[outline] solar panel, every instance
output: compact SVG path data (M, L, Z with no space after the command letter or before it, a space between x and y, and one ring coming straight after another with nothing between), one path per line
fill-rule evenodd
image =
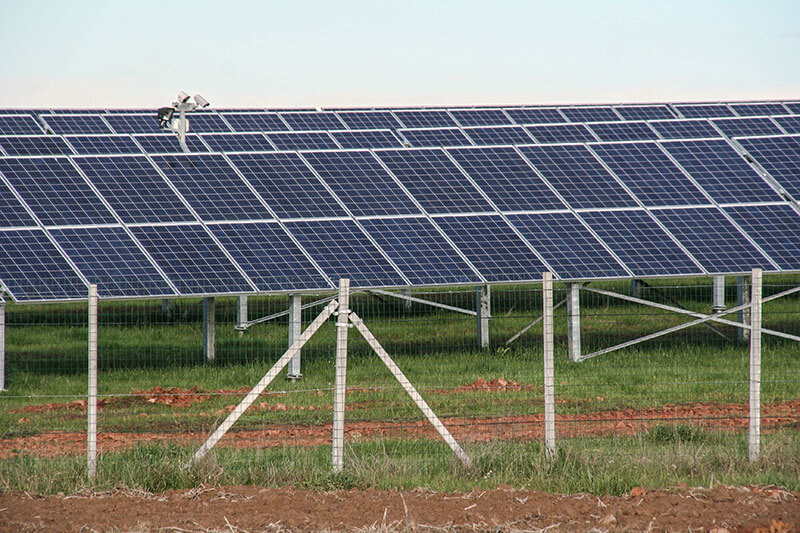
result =
M159 134L135 134L132 136L141 146L143 151L148 154L169 153L184 153L175 134L171 133L161 133ZM208 149L196 134L186 134L186 140L187 146L191 152L196 153L208 152Z
M490 126L488 127L473 127L465 128L464 131L472 140L477 145L502 145L529 144L535 142L533 139L522 126Z
M423 218L407 218L403 219L368 219L362 221L364 228L387 254L409 280L415 285L429 285L473 283L481 281L465 261L437 230L431 222Z
M265 133L266 137L273 143L278 150L314 150L337 149L339 147L330 135L325 131L316 131L314 132L281 132Z
M783 270L800 270L800 215L787 204L780 205L746 206L729 207L724 209L744 230Z
M401 135L414 147L434 147L457 146L468 146L473 144L469 138L460 130L456 128L424 128L420 129L401 129L397 131Z
M38 135L34 136L0 136L0 146L7 155L12 156L33 156L56 155L70 155L73 153L70 147L62 137L50 135Z
M104 117L116 133L138 134L161 133L159 126L159 121L155 112L147 114L107 114Z
M755 159L796 201L800 201L800 138L793 136L785 136L781 137L749 138L737 140Z
M337 113L340 120L345 123L348 128L353 129L397 129L404 126L394 117L390 111L340 111Z
M800 134L800 116L793 115L791 116L782 116L774 117L773 120L778 123L783 130L790 134Z
M389 148L402 146L402 143L392 131L384 129L382 130L342 130L329 132L336 142L345 149Z
M678 239L709 272L720 273L739 273L748 272L757 267L770 271L777 270L724 216L717 208L690 208L677 210L660 210L652 212Z
M528 246L499 215L480 215L476 216L456 216L436 217L435 221L488 282L513 281L538 281L544 272L549 270L531 250Z
M517 124L533 124L556 123L563 123L567 119L555 108L506 108L505 111Z
M647 120L674 119L676 116L667 105L659 104L661 105L645 105L617 106L613 109L627 121L635 120Z
M546 146L526 146L518 148L534 165L571 206L578 209L587 208L636 207L636 202L591 153L584 145L548 145Z
M37 224L27 211L23 205L14 195L11 189L0 178L0 228L19 227L37 226Z
M64 251L90 283L98 284L98 294L103 297L126 297L175 295L174 291L130 236L120 227L96 227L88 228L53 229L49 231Z
M38 122L32 116L25 114L0 114L0 134L7 135L39 135L45 133Z
M447 150L464 170L490 198L501 211L518 211L567 209L564 203L556 196L516 150L509 147L476 147L472 148L453 148Z
M116 220L66 157L46 157L44 158L0 158L0 170L27 205L44 225L115 224Z
M627 210L621 211L584 212L580 215L595 232L633 273L637 277L701 274L704 272L681 247L643 210Z
M261 113L222 113L222 115L235 131L246 132L287 131L289 128L277 113L269 113L263 112Z
M274 211L279 218L302 218L347 216L346 212L296 153L271 153L267 154L230 154L229 158L239 171L243 174L253 187Z
M274 151L272 144L260 133L219 133L215 134L202 134L200 138L210 147L212 151L221 152L248 151Z
M692 140L688 141L666 141L661 144L717 203L762 202L782 199L745 160L739 153L724 140Z
M292 130L301 131L309 131L313 130L322 131L346 128L346 125L332 112L282 112L280 115Z
M487 126L508 125L513 124L512 120L504 113L502 109L490 108L488 109L457 109L451 110L451 113L462 126Z
M352 287L404 286L408 284L385 258L380 251L355 224L352 220L336 221L320 220L312 221L286 222L287 229L314 259L330 279L350 278Z
M618 262L572 213L546 213L544 214L531 214L509 215L509 220L533 246L561 279L619 278L629 276L628 272Z
M793 113L791 114L800 114L800 102L785 102L784 105L787 108Z
M700 205L712 203L706 197L681 171L677 165L653 142L598 144L590 146L618 177L645 206L657 206Z
M42 229L18 230L0 231L0 278L15 301L19 302L52 300L85 299L88 295L88 288L82 280L47 237Z
M84 114L70 115L40 115L52 132L60 135L69 134L105 134L114 133L99 115Z
M407 149L403 150L378 150L376 154L428 213L445 213L490 212L494 210L478 191L441 149Z
M732 117L736 114L725 104L702 104L698 105L674 105L673 107L681 113L684 118L704 118L727 117Z
M648 140L655 140L660 138L655 131L651 129L646 122L606 122L602 123L593 123L587 125L596 135L601 141L625 141Z
M427 110L419 109L417 110L396 110L394 113L404 125L407 128L437 128L456 127L457 123L445 110Z
M672 120L656 121L650 122L651 127L657 131L663 138L668 139L714 138L722 136L711 124L707 119L687 119L685 120Z
M745 118L732 118L712 120L713 124L719 128L727 137L742 136L775 135L783 134L783 131L771 120L767 117L749 117Z
M526 129L531 133L538 143L544 144L555 143L580 142L592 142L598 140L584 124L554 124L552 125L542 125L526 126Z
M189 123L189 131L197 133L226 132L232 131L231 129L220 116L213 112L191 113L187 118Z
M356 216L418 214L419 210L408 196L376 159L373 155L366 151L338 151L334 152L312 152L304 154L305 158L323 180Z
M225 220L272 219L271 215L256 196L222 156L214 154L197 154L195 155L176 155L154 156L153 161L163 172L197 213L204 220Z
M617 121L621 120L610 106L592 106L590 107L562 107L558 109L565 115L570 122L581 122L579 123L590 122Z
M264 222L262 223L241 223L212 225L208 226L212 232L261 291L286 290L328 289L333 286L314 266L299 247L277 223Z
M131 230L157 264L178 289L181 294L189 295L228 294L242 292L252 292L252 288L244 277L201 225L168 225L166 226L133 226Z
M196 221L195 217L169 185L145 156L113 156L75 157L74 161L82 171L125 223L131 224L142 223L180 222Z
M777 102L767 102L763 103L733 103L729 105L738 115L745 116L788 115L789 114L788 110L781 104Z
M85 155L106 154L140 154L142 151L129 135L68 135L63 137L77 154Z

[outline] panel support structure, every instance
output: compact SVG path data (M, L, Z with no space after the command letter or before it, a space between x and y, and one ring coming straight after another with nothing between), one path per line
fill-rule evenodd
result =
M567 311L568 318L567 322L568 328L568 352L570 361L576 362L581 360L581 343L580 320L580 292L581 284L575 283L568 284Z
M481 285L476 290L477 332L479 348L484 349L488 349L490 345L489 328L489 320L491 316L491 294L489 285Z
M0 301L0 392L5 391L5 363L6 359L5 346L5 336L6 332L5 319L5 302Z
M642 285L641 281L636 279L631 279L630 296L637 298L641 298L641 289Z
M343 466L344 424L346 389L347 345L349 322L349 289L350 281L346 278L341 278L339 284L339 305L337 321L337 334L335 368L334 401L334 410L332 444L332 467L334 472L342 472Z
M760 396L761 374L761 329L762 307L762 269L753 269L751 276L751 298L752 302L751 311L749 378L749 420L748 443L749 458L750 462L758 461L760 449L760 431L761 427Z
M97 390L98 364L97 360L98 352L98 296L97 285L92 284L89 288L88 303L88 386L87 409L87 472L90 480L96 476L97 464Z
M747 277L743 276L737 276L737 305L740 306L750 303L750 287ZM743 324L750 324L751 313L750 308L742 308L738 313L738 321ZM749 340L750 336L750 330L743 328L737 328L737 335L739 340L744 341Z
M212 297L203 298L203 345L204 361L207 363L213 363L215 360L215 299Z
M554 459L556 452L555 434L554 365L554 318L552 273L546 271L543 275L543 283L542 287L543 295L543 344L544 392L545 443L546 454L548 459Z
M290 347L299 338L302 330L302 295L289 295L289 322L288 339ZM301 367L301 352L299 349L296 354L291 360L288 366L287 375L287 379L296 380L302 378Z
M237 302L237 329L241 332L243 332L248 321L248 295L239 295Z
M719 312L726 309L725 300L725 276L713 276L713 283L712 310L715 312Z

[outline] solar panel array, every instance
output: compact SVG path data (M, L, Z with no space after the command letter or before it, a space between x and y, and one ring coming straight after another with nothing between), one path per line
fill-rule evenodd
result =
M87 283L97 283L104 298L170 297L334 289L339 277L349 277L354 287L434 286L537 281L546 269L562 281L744 273L757 266L769 272L800 271L800 129L800 106L792 102L739 103L306 110L223 110L192 113L185 155L174 134L159 131L153 113L137 110L0 110L0 287L18 302L86 299Z

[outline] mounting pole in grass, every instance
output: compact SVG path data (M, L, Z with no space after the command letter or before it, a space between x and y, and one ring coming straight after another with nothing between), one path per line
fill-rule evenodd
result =
M347 352L347 345L349 322L349 295L350 279L342 278L339 283L337 330L335 373L334 408L332 444L332 467L334 472L341 472L343 468L344 418L345 412L346 382Z
M743 276L737 276L737 307L750 303L750 289L747 277ZM737 316L738 322L749 325L751 314L750 308L745 308L737 311ZM737 336L740 341L745 341L750 339L750 330L745 328L737 328Z
M476 288L476 300L477 326L478 344L481 349L487 349L490 347L489 324L489 320L491 316L491 294L489 285L481 285Z
M97 285L91 283L89 287L88 304L88 382L87 415L88 421L87 444L87 463L88 479L92 479L96 476L97 460L97 383L98 365L97 361L98 349L98 294Z
M289 297L289 329L288 336L290 347L300 335L302 331L302 295L298 294L291 294ZM286 377L290 380L298 380L302 378L301 365L301 351L298 351L289 363Z
M581 342L580 319L580 293L581 283L568 283L567 309L568 317L568 351L570 361L576 362L581 360Z
M754 268L751 275L751 309L750 318L751 322L750 337L749 396L749 428L748 437L749 459L751 463L758 460L760 449L760 396L761 374L761 330L762 308L762 269Z
M205 297L203 300L203 345L204 361L207 363L214 363L215 359L215 299L212 297Z
M556 453L555 430L554 374L554 329L552 273L546 271L543 275L542 293L543 297L543 354L544 382L544 406L546 455L549 459L553 459Z
M0 392L5 391L5 303L1 297L0 300Z

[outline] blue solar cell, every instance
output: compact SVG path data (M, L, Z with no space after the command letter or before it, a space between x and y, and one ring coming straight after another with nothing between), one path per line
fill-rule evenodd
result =
M420 204L430 213L494 212L494 210L458 168L441 149L421 149L407 150L383 150L375 152L378 156Z
M712 120L713 124L729 137L768 135L779 135L784 133L773 121L766 117L748 117L746 118L729 118Z
M56 155L71 155L73 152L69 146L62 137L50 135L38 135L34 136L0 136L0 146L7 155L12 156L33 156Z
M540 280L543 272L549 270L531 250L528 246L499 215L480 215L478 216L461 216L435 217L435 221L482 275L490 282L531 281Z
M794 115L789 116L784 116L774 117L774 121L778 123L783 130L790 134L800 134L800 116Z
M733 103L729 105L739 116L755 116L778 115L786 115L790 113L783 105L777 102L767 102L763 103Z
M487 126L510 125L514 122L504 113L502 109L491 108L489 109L457 109L451 110L451 114L454 116L461 126Z
M246 292L252 292L252 288L244 277L201 225L175 225L173 226L133 226L131 230L157 264L178 289L181 294L189 295L228 294Z
M0 134L7 135L42 135L44 132L39 124L32 116L25 114L0 114Z
M792 136L784 136L782 137L752 138L740 139L740 143L756 160L796 201L800 201L800 137Z
M51 229L50 232L61 247L89 282L98 285L98 294L102 297L126 297L175 295L174 291L131 237L120 227L104 227L100 228L85 228Z
M601 141L625 141L648 140L655 140L660 137L649 126L646 122L605 122L603 123L593 123L587 125L596 135Z
M339 147L330 135L325 131L317 131L315 132L274 132L265 134L278 150L316 150L337 149Z
M279 113L286 123L288 123L292 130L299 131L308 131L315 130L319 131L343 129L347 127L333 112L283 112Z
M357 149L388 148L402 146L402 143L392 131L388 130L341 130L329 132L336 142L345 149Z
M376 159L373 155L366 151L311 152L303 155L323 180L356 216L418 214L419 210L408 196Z
M11 189L0 179L0 228L7 227L18 227L37 226L37 224L27 211L23 205L14 195Z
M555 124L551 125L526 126L526 129L531 133L538 143L543 144L574 142L592 142L597 140L596 138L586 126L582 124Z
M792 114L800 114L800 102L784 102L784 106L790 110Z
M68 135L63 138L72 146L75 153L83 155L110 154L139 154L143 152L130 136L126 135Z
M674 120L654 121L649 124L664 138L669 139L713 138L723 137L711 124L707 119L688 119L686 120Z
M562 107L558 109L565 115L570 122L581 122L579 123L590 122L617 121L621 120L611 107L607 106L593 106L589 107Z
M397 129L403 127L390 111L341 111L337 113L340 120L346 124L350 129Z
M517 124L532 124L561 123L566 122L567 119L555 108L506 108L505 111Z
M145 156L135 156L75 157L74 161L125 223L147 223L196 221L195 217Z
M717 203L731 203L777 201L782 199L745 160L739 153L724 140L694 140L690 141L669 141L661 143L683 167Z
M632 272L637 277L701 274L704 272L692 259L644 210L625 211L583 212L581 216L595 232Z
M369 219L361 221L366 230L411 282L416 285L458 284L480 282L479 276L475 274L465 261L426 218L408 218L404 219Z
M352 221L338 221L320 220L316 221L286 222L287 228L329 277L336 282L341 278L350 278L352 287L403 286L407 283L380 251Z
M124 134L140 134L161 133L156 112L152 112L147 114L135 113L137 114L108 114L104 117L116 133Z
M214 154L198 154L196 155L178 155L154 156L153 161L169 179L197 213L204 220L227 220L272 219L271 215L258 198L222 156Z
M184 153L175 134L171 133L160 133L158 134L145 134L133 135L133 137L141 146L144 152L149 154L166 153ZM189 134L186 137L186 144L190 151L194 153L201 153L209 151L197 135Z
M394 111L395 116L401 121L406 128L437 128L456 127L457 123L445 110L427 110L419 109L417 110L402 110Z
M8 158L0 159L0 171L44 225L69 225L115 223L117 221L66 157L47 157L45 158Z
M397 131L408 141L411 146L418 147L469 146L473 144L467 136L460 130L456 128L424 128L422 129L401 129Z
M509 147L473 147L475 148L448 149L449 153L495 204L502 211L552 210L566 209L565 205L548 187L518 152Z
M296 153L272 153L268 154L231 154L229 157L238 170L242 173L254 188L274 211L279 218L301 218L347 216L346 212Z
M248 132L287 131L289 128L283 121L277 113L223 113L222 115L227 122L231 125L234 131Z
M592 145L592 148L643 204L650 207L657 206L700 205L712 203L683 173L679 168L659 147L656 143L646 142L644 143L621 143Z
M637 206L636 202L591 153L585 145L549 145L545 146L524 146L519 149L573 208L594 208L633 207Z
M273 151L274 149L267 139L260 133L220 133L216 134L205 134L201 135L202 140L210 147L212 151L223 152L250 151Z
M686 119L697 118L734 117L735 116L734 112L725 104L691 104L689 105L674 105L673 107L683 115Z
M472 140L475 144L480 146L501 145L528 144L535 142L533 139L522 126L491 126L487 127L473 127L465 128L464 131Z
M212 112L203 112L199 113L195 112L188 115L187 117L189 124L189 131L197 133L228 132L232 131L231 129L220 116Z
M547 213L545 214L532 214L510 215L509 220L533 246L561 279L580 279L629 277L628 273L579 220L573 213Z
M0 231L0 280L16 301L33 301L79 299L88 297L88 288L41 229L33 230L18 230Z
M671 111L667 105L660 104L658 105L644 105L616 106L615 108L618 114L622 116L626 120L646 120L673 119L677 116Z
M261 291L284 290L328 289L333 286L314 266L298 246L277 223L243 223L211 225L210 229L235 260Z
M788 204L778 205L729 207L724 209L761 248L784 270L800 270L800 216Z
M652 212L700 263L708 272L720 274L748 272L757 267L770 271L777 270L771 264L717 208L692 208L676 210L660 210Z
M71 134L105 134L114 133L99 115L85 114L80 114L76 115L40 115L52 132L60 135Z

